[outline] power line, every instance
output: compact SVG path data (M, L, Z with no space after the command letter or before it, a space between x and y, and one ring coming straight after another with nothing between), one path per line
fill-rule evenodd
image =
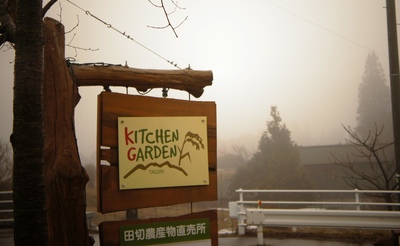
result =
M167 59L151 49L141 43L137 41L132 37L124 32L121 31L110 24L90 12L91 11L86 10L73 2L69 0L65 0L70 3L74 6L82 11L87 15L88 15L93 18L105 25L106 27L111 29L124 36L130 40L134 42L143 48L147 50L160 58L173 66L181 70L185 70L181 68L175 63L174 62ZM189 74L190 76L192 75L190 74ZM192 78L194 78L193 75Z
M362 44L344 36L329 29L323 26L311 21L310 20L303 17L298 14L283 7L269 0L265 0L265 1L278 8L312 25L318 28L331 34L349 42L368 50L369 51L374 50ZM376 52L377 54L387 57L387 55L379 52Z
M91 17L104 24L106 27L111 29L124 36L150 52L168 63L189 75L194 81L198 81L197 80L190 72L190 64L188 69L183 69L176 64L178 63L174 63L174 62L167 59L149 48L136 40L125 32L123 32L113 26L109 23L105 22L105 21L86 10L73 2L69 0L65 0L70 3L82 11L86 13L85 14L90 16ZM164 94L165 89L167 93L169 89L165 88L164 87L163 92L163 97L167 95L168 94ZM189 95L189 101L191 100L190 93L188 93ZM146 94L148 93L147 91Z

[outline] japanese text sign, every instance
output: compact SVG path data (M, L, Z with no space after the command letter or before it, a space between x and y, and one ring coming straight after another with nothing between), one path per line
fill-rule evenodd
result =
M191 242L203 242L195 245L211 245L210 234L210 224L209 219L195 219L193 220L186 220L154 223L150 224L139 224L128 226L124 226L120 227L120 245L124 246L137 245L156 245L161 244L166 245L182 245L182 242L186 242L185 245L187 245Z

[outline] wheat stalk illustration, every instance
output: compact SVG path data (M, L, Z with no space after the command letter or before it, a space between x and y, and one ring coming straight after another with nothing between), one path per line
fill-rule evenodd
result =
M185 136L184 141L181 148L178 147L180 154L178 165L180 166L181 164L182 159L183 159L186 157L188 157L191 162L190 152L185 152L187 153L183 154L184 146L185 148L186 143L190 143L197 149L195 150L200 150L200 148L204 149L204 145L201 137L198 134L190 132L187 132Z

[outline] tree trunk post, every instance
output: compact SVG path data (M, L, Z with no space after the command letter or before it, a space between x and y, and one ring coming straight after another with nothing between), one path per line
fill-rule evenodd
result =
M75 245L90 246L88 231L86 221L86 208L85 187L89 178L85 170L81 165L75 134L74 119L74 110L79 100L79 96L77 87L72 80L69 74L65 59L64 49L65 45L64 28L62 24L50 18L44 18L45 33L45 72L43 93L45 122L44 120L45 142L45 178L48 210L47 215L48 219L49 245L60 246Z
M43 72L43 40L42 1L21 0L17 2L16 17L16 33L15 48L16 52L14 72L15 76L14 80L13 125L13 132L10 138L14 152L13 184L14 218L14 245L47 245L47 226L45 201L46 199L44 179L43 175L44 161L43 105L42 100Z

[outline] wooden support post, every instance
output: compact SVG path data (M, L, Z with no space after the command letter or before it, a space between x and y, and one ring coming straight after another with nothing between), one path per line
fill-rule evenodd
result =
M400 190L400 73L398 51L397 26L395 0L386 0L387 18L387 25L388 39L390 80L391 95L392 115L393 124L394 146L395 156L396 170L395 175L397 186L397 190ZM400 194L398 197L398 201L400 201Z
M264 245L263 229L263 225L258 225L257 228L257 234L258 244L256 245Z
M65 246L70 245L90 246L88 230L86 223L86 214L85 187L89 178L85 170L81 165L76 141L74 121L74 109L79 100L78 90L69 75L65 60L64 49L65 45L64 38L64 28L62 24L55 20L48 18L44 18L45 53L44 57L45 61L43 93L44 113L45 151L45 181L46 191L49 245Z

